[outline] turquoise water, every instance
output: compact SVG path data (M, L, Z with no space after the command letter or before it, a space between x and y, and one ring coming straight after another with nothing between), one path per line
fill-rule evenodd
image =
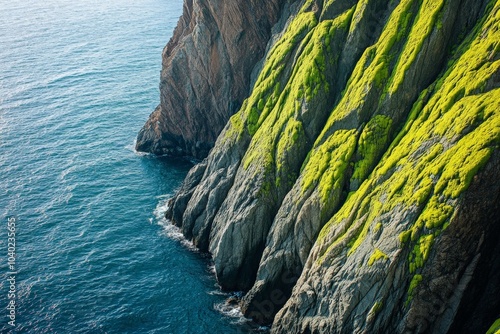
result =
M16 219L15 331L19 333L246 333L251 331L234 310L225 310L224 301L227 296L219 292L207 259L189 248L177 232L162 219L166 201L180 184L190 166L188 162L137 154L133 149L135 136L159 100L158 87L162 48L168 40L182 9L182 0L87 0L77 1L55 0L13 2L0 0L0 271L0 332L13 332L6 308L9 301L7 226L9 216Z

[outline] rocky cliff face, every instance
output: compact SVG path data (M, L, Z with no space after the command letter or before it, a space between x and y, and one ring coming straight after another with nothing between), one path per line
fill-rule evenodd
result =
M184 10L172 38L163 51L163 65L160 84L161 102L139 133L136 146L137 150L162 155L205 157L230 116L238 110L244 98L248 96L251 72L255 65L262 57L271 33L271 28L276 22L285 0L258 0L240 1L204 0L185 0Z
M371 0L305 0L288 2L278 21L249 97L226 125L207 159L192 169L178 194L173 198L167 215L201 250L212 252L218 281L225 290L245 290L241 305L244 314L261 323L272 323L272 333L317 333L408 332L429 333L486 332L500 315L500 247L497 242L500 235L500 150L500 1L451 0L395 1Z

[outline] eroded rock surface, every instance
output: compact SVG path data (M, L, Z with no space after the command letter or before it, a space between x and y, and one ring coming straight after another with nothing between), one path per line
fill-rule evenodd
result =
M162 52L163 64L160 87L161 103L150 116L147 122L138 134L136 147L138 151L150 152L158 155L193 156L200 159L205 157L214 144L217 137L231 115L239 109L243 100L249 95L250 75L255 65L262 57L271 33L271 29L278 19L285 0L250 0L246 1L198 0L185 0L183 14L179 21L172 38Z
M199 248L213 255L217 278L223 289L245 291L241 306L243 313L261 323L272 324L272 333L434 333L485 332L499 316L500 306L496 296L499 291L499 223L500 169L499 164L500 118L500 1L445 0L399 1L312 0L288 2L272 31L263 61L257 64L251 94L227 123L206 160L192 170L178 194L172 200L168 215Z

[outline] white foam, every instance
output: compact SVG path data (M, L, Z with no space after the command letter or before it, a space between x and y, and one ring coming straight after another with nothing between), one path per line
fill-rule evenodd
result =
M153 213L155 217L156 223L163 228L163 233L169 238L173 240L178 241L182 245L191 251L198 252L198 250L193 243L185 238L181 231L177 226L173 225L171 221L165 218L165 213L168 209L168 203L172 195L158 195L159 200L157 205Z
M241 308L237 305L233 305L226 302L221 302L223 303L218 303L214 305L215 310L216 310L226 316L237 319L239 323L240 322L246 322L249 320L245 318L244 319L243 313L242 315Z
M153 155L150 153L138 151L135 149L137 141L137 139L135 138L132 144L125 145L124 148L128 150L133 152L138 156L144 156Z
M229 300L235 298L238 302L243 297L244 293L242 292L227 293L222 291L220 288L208 292L208 294L222 296L226 297L226 300L213 306L216 311L231 319L231 323L238 325L244 325L249 326L259 333L269 333L269 328L261 326L258 326L249 319L245 318L238 303L236 302L230 302ZM158 203L153 213L155 217L150 219L151 224L154 221L163 228L163 234L169 238L178 242L189 250L195 252L199 252L192 242L186 239L179 228L170 221L165 218L165 213L169 207L168 205L171 195L157 195ZM216 275L215 266L212 262L208 267L209 272L214 275Z

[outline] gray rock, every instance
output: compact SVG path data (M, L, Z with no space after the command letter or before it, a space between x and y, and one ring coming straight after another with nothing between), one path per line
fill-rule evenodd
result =
M202 0L185 0L184 9L173 36L163 51L163 64L160 87L161 102L138 134L136 147L138 151L150 152L158 155L193 156L200 159L206 157L230 116L238 110L244 98L249 95L250 77L253 68L263 55L270 36L271 28L278 20L281 9L286 1L282 0L265 1L261 0L240 1Z
M473 38L494 33L485 23L493 4L486 8L486 1L456 0L441 2L382 1L290 1L275 22L263 62L256 63L251 79L254 90L226 125L205 162L191 172L177 196L172 200L169 216L199 248L212 254L218 281L223 289L246 291L241 303L243 313L260 323L272 323L272 333L349 333L470 332L492 323L500 303L490 296L499 294L499 262L483 255L497 253L499 183L485 180L498 180L498 113L498 51L485 37L472 44ZM202 48L213 48L217 43L202 35L212 19L204 11L195 14L203 18L176 54L182 62ZM204 55L198 55L202 61L193 65L199 75L208 67ZM449 72L450 66L461 60L460 64L467 72ZM490 54L467 54L475 50L489 49ZM437 8L441 11L435 17L425 12ZM466 190L460 188L474 176L473 181ZM489 160L482 160L484 151L492 154ZM184 87L195 92L199 88L190 84ZM393 20L406 5L400 20ZM449 51L457 43L463 46ZM203 82L202 76L192 82Z

